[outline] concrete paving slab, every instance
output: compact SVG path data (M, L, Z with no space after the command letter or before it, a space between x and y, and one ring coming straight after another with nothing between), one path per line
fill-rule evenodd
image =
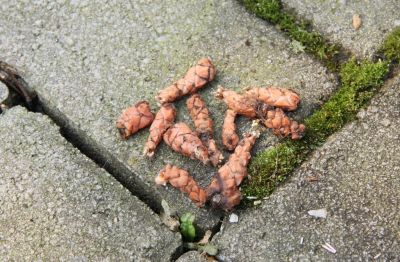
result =
M131 190L159 206L162 198L180 214L189 211L196 215L198 224L204 228L212 228L220 217L206 209L198 209L185 197L172 188L159 188L154 185L154 177L167 162L189 170L203 185L207 185L215 169L204 167L173 152L163 144L158 151L155 160L149 161L142 157L143 146L147 136L147 130L126 141L120 140L115 125L116 120L123 108L144 99L150 101L153 111L157 108L154 98L157 91L181 77L192 64L203 56L212 57L219 73L214 83L201 92L209 106L214 118L217 140L221 146L220 133L225 106L214 100L212 94L219 84L237 89L252 85L264 86L270 84L291 88L297 91L303 99L301 108L294 117L301 118L308 114L336 88L336 81L333 75L327 73L325 68L305 54L295 54L290 52L290 42L270 25L250 14L238 2L229 0L215 1L174 0L138 1L98 1L38 1L32 2L16 1L4 3L0 6L0 57L22 69L27 81L38 91L40 98L48 112L75 133L79 140L89 145L91 151L103 156L104 162L116 168L119 177ZM183 100L177 104L179 121L191 122ZM264 148L276 142L276 138L269 133L258 144L258 148ZM250 127L250 123L241 121L239 125L243 131Z
M399 151L400 143L400 75L392 83L384 88L384 95L374 100L371 106L358 114L360 119L345 127L342 131L331 137L327 143L313 154L312 158L295 173L290 181L265 200L259 209L247 210L239 214L239 222L235 224L223 223L221 232L212 239L221 251L221 261L400 261L400 236L399 232L400 214L400 155ZM327 218L317 218L309 215L308 210L326 209ZM321 247L327 242L337 251L333 254ZM312 183L310 178L319 180Z
M0 104L3 104L7 99L9 95L9 92L7 86L1 82L0 83Z
M342 44L345 48L351 51L360 58L371 57L391 30L400 25L400 3L396 0L303 0L281 0L286 8L292 9L301 17L312 21L313 26L326 37L334 42ZM359 14L361 21L361 26L357 31L353 26L353 15Z
M180 256L178 260L175 261L177 262L205 262L208 260L198 252L196 251L190 251L185 253L181 256Z
M47 117L40 114L30 113L20 107L13 107L0 116L0 256L2 261L170 261L171 256L181 244L179 233L173 233L161 224L157 216L110 175L70 145L59 133L58 127Z

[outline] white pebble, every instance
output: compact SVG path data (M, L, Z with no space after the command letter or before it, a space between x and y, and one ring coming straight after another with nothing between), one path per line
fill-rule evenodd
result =
M234 214L236 213L231 213L233 214L230 214L229 218L229 222L232 223L237 223L239 219L238 220L238 215Z
M323 209L311 210L308 211L308 214L311 216L319 218L326 218L327 214L327 211L324 207Z

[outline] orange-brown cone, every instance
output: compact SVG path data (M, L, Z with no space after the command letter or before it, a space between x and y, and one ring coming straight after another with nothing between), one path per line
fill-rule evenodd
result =
M160 109L157 113L153 122L150 127L150 133L144 149L144 154L148 156L148 157L152 157L158 144L161 142L163 135L167 129L171 127L176 116L176 110L173 104L167 103L162 105Z
M288 118L283 111L279 107L274 109L270 110L266 113L264 123L267 128L271 128L275 134L284 137L292 136L290 137L294 140L301 139L305 131L305 127L303 124L299 124L295 121Z
M182 192L187 193L190 199L199 207L203 206L206 201L206 193L189 174L188 172L175 166L168 164L160 171L158 175L155 179L156 184L161 185L165 185L169 182L173 187L178 188Z
M163 138L164 140L173 150L191 158L192 159L197 159L206 164L209 162L209 158L207 149L202 143L195 132L192 131L189 126L184 123L176 123L164 133Z
M214 79L216 74L216 70L210 59L206 58L201 58L197 63L197 64L189 69L184 77L173 84L158 92L156 98L161 104L174 101L185 95L197 92L201 88Z
M206 190L207 194L207 198L215 208L220 208L226 211L230 210L235 206L239 204L241 199L241 195L238 188L242 181L247 175L247 166L251 157L250 152L256 140L257 135L247 134L239 143L234 152L229 158L228 162L220 168L212 180L209 186Z
M234 110L228 109L226 113L222 129L222 141L225 148L230 151L234 150L237 145L239 141L239 137L236 132L236 126L235 122L236 114Z
M122 138L126 139L130 136L135 133L139 130L150 125L154 118L154 116L147 101L141 101L136 104L124 110L118 120L116 125Z
M277 107L285 110L292 111L297 109L300 99L298 94L288 89L274 87L270 86L272 87L262 88L255 87L247 90L244 95L248 97L254 98L270 106Z
M251 118L256 118L259 114L258 110L259 108L259 104L260 104L257 100L253 98L249 98L239 94L234 91L226 89L222 88L224 87L219 87L217 91L215 93L216 98L223 100L228 107L230 109L237 113L238 115L242 115Z
M218 149L217 145L213 137L213 122L210 116L209 110L206 108L206 104L198 94L194 94L187 100L186 104L196 128L196 132L198 133L199 137L208 150L210 160L213 165L216 166L223 160L223 155Z

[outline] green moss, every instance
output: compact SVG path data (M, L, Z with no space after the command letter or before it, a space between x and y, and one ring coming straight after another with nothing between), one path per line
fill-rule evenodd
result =
M322 61L331 69L335 70L338 68L339 62L340 46L328 42L318 33L311 30L309 22L304 20L299 20L293 15L286 12L282 12L281 4L279 0L242 0L242 2L246 8L260 17L276 25L292 39L298 41L305 47L305 51L318 57Z
M400 27L397 27L396 29L392 31L390 35L386 38L380 50L384 55L386 58L398 63L400 62Z
M248 196L256 196L260 198L270 194L275 188L278 185L286 179L287 175L297 167L300 163L304 161L308 153L323 143L332 134L341 128L347 123L354 119L358 111L368 103L379 87L383 84L385 77L389 71L389 63L380 61L375 63L367 61L359 63L356 60L352 59L340 68L340 74L342 85L340 89L318 110L312 115L305 119L307 130L304 138L299 141L286 141L269 150L258 154L252 161L249 167L249 171L251 178L245 182L242 188L242 192Z
M298 157L300 153L299 147L294 146L291 142L287 141L271 149L256 155L251 162L249 167L249 171L251 178L245 182L242 188L243 193L248 196L253 196L262 197L270 194L278 184L284 181L286 177L286 174L290 173L293 169L296 166L303 160Z

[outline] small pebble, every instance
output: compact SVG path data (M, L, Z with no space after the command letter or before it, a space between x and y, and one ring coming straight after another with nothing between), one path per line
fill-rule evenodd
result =
M237 223L239 219L238 220L238 215L234 214L236 213L231 213L233 214L230 214L229 218L229 222L232 223Z
M384 119L380 122L384 127L388 127L391 123L392 122L388 119Z
M357 115L358 118L360 119L364 119L365 118L367 114L365 110L360 110Z
M253 204L255 206L259 205L263 202L260 200L256 200L258 201L254 201Z
M356 30L358 30L361 26L362 23L361 18L359 14L354 14L352 20L353 28Z
M326 218L327 214L327 210L324 208L322 209L314 210L310 210L309 209L308 214L311 216L319 218Z

